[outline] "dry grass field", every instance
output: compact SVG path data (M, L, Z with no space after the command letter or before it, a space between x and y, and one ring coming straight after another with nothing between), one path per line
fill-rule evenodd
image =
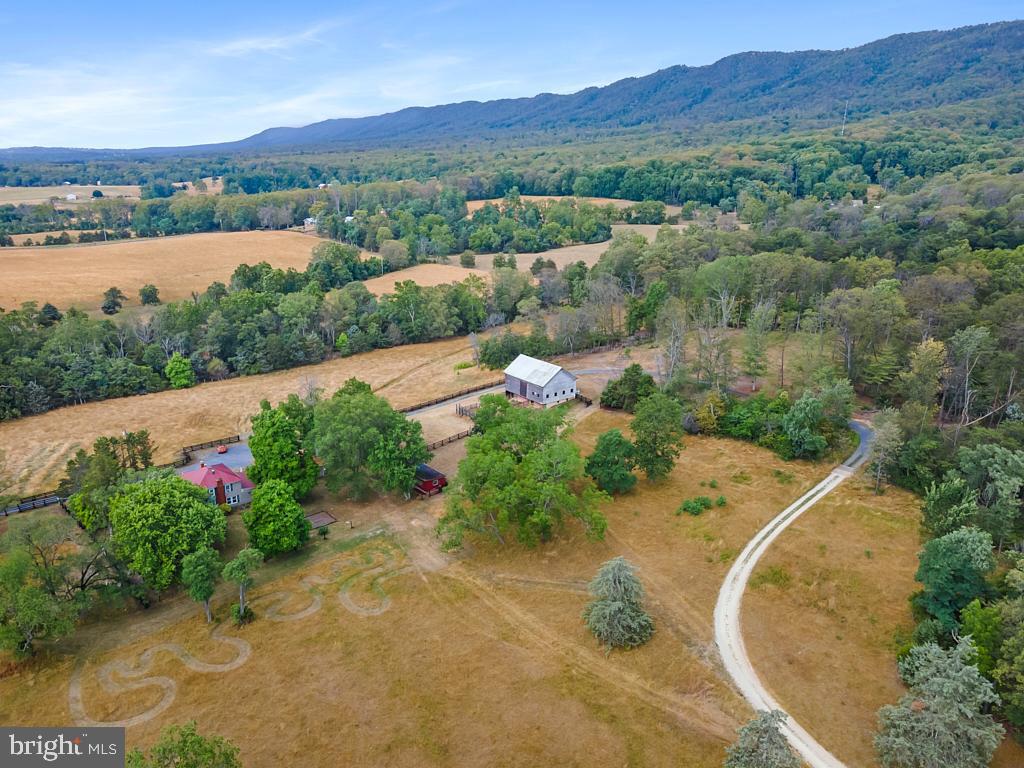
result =
M203 291L215 280L227 281L238 264L266 261L276 267L305 269L316 240L302 234L284 231L253 231L232 233L210 233L44 248L0 248L0 306L12 308L25 301L50 302L61 308L72 305L90 309L98 307L107 288L117 285L129 298L129 305L136 303L139 288L148 283L156 284L164 301L188 297L191 291Z
M53 197L60 198L60 206L67 206L92 201L92 191L99 189L106 198L121 198L138 199L140 195L140 187L136 185L56 185L54 186L22 187L0 186L0 204L35 204L48 202ZM67 201L63 198L69 194L75 194L78 199L74 201Z
M245 765L421 765L718 766L734 729L750 712L720 677L711 644L711 613L718 586L738 548L773 512L823 474L824 467L785 464L758 448L711 439L690 439L678 468L658 487L642 481L635 492L607 506L611 531L604 542L589 542L572 526L554 543L531 551L478 540L457 559L437 552L431 531L444 502L407 502L385 499L361 505L338 502L320 491L307 507L331 510L340 521L327 542L316 542L303 555L268 565L254 590L259 620L248 628L206 627L193 603L173 597L147 613L121 616L84 628L74 639L0 682L0 717L5 722L127 722L130 744L150 744L164 724L195 718L202 728L222 733L242 746ZM606 655L587 633L579 617L587 601L585 585L601 562L622 553L638 564L658 630L652 642L638 651ZM730 504L698 518L673 514L681 499L707 491L700 484L715 478ZM627 425L628 416L591 409L575 428L576 438L588 451L601 431ZM783 486L771 471L784 466L795 480ZM216 600L217 614L224 617L229 596L225 587ZM367 538L352 547L342 539L354 533ZM384 525L391 536L365 536Z
M192 719L240 744L245 765L610 766L719 766L733 730L751 714L721 675L712 641L712 611L721 581L744 543L778 511L825 475L828 466L784 461L748 443L691 437L669 479L654 486L641 479L634 491L605 506L610 528L604 542L589 542L572 525L555 542L530 551L475 539L457 558L438 552L432 531L444 499L408 502L387 498L356 505L317 490L307 509L331 511L338 520L329 539L263 568L254 592L259 619L247 628L206 627L193 603L174 595L148 612L118 616L85 627L70 641L0 681L0 721L11 723L128 722L128 744L151 744L164 724ZM873 766L870 738L875 708L899 695L891 648L894 629L905 626L917 544L915 501L895 490L876 498L854 479L799 521L773 546L760 570L786 568L787 586L757 578L744 604L744 634L756 666L786 706L849 766ZM637 565L657 631L651 643L636 651L606 655L586 632L578 615L587 601L585 585L601 562L621 553ZM422 382L469 385L482 372L452 368L468 352L459 339L408 349L431 353L417 370L385 351L346 361L397 403L426 396ZM576 406L573 436L586 454L609 428L628 430L629 415ZM722 494L728 502L697 517L674 512L686 497ZM466 448L461 442L442 449L431 463L452 473ZM227 549L235 552L245 541L236 517L231 517ZM273 399L285 377L274 374L258 378ZM1014 747L1004 747L999 768L1021 764ZM223 618L230 591L223 586L214 604ZM330 364L338 382L347 372Z
M422 286L432 286L461 281L474 274L489 280L489 272L481 269L469 269L454 265L426 263L366 280L364 284L369 291L378 296L388 293L393 293L395 284L400 281L411 280Z
M851 766L876 766L873 739L877 726L876 711L885 704L895 703L905 691L895 669L896 636L904 636L914 627L907 598L920 587L914 580L919 548L920 498L894 488L877 497L861 478L852 478L799 519L773 545L759 565L744 601L743 621L745 642L755 668L783 706L828 748ZM994 768L1007 768L1024 765L1024 748L1007 739L992 764Z

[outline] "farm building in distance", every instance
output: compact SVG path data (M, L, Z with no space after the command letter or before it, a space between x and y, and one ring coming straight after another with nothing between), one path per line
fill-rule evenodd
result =
M237 471L231 469L223 463L208 465L203 462L197 468L180 473L182 478L194 484L207 490L211 501L219 505L225 503L233 507L248 503L251 499L251 492L254 486L241 470Z
M577 377L558 365L520 354L504 371L506 396L517 397L546 407L570 400L575 399L577 391L576 382Z

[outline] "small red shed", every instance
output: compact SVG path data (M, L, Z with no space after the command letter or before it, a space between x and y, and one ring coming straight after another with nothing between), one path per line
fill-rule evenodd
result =
M418 464L416 471L416 480L414 488L416 492L422 496L430 496L441 492L447 484L446 476L441 472L425 464Z

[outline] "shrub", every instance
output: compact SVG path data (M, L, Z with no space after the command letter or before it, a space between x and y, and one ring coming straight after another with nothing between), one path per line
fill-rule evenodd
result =
M601 406L633 412L636 408L637 403L657 391L656 385L652 376L643 371L640 365L634 363L627 367L620 378L609 381L601 395L600 402Z
M710 498L706 496L699 496L683 501L676 512L677 516L685 512L693 516L698 516L708 509L712 508L712 502Z
M715 505L718 507L723 507L727 505L727 498L723 495L719 495L715 501Z
M251 622L255 619L255 615L251 607L247 605L244 609L244 611L241 610L239 604L232 604L231 611L232 619L236 626L242 626Z

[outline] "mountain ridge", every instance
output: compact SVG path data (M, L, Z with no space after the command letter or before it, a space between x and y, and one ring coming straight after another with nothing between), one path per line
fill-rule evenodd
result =
M778 119L813 128L839 121L848 102L850 121L887 114L964 102L1024 87L1024 21L1007 21L940 31L901 33L853 48L788 52L764 51L734 53L706 66L674 65L643 76L627 77L604 86L592 86L571 94L540 93L533 96L410 107L385 114L353 118L333 118L297 127L271 127L237 141L179 147L151 147L135 149L94 149L23 147L0 150L0 160L75 154L83 158L154 156L172 154L260 152L306 149L365 149L427 145L468 138L481 139L576 133L582 135L621 130L654 129L680 130L752 119Z

